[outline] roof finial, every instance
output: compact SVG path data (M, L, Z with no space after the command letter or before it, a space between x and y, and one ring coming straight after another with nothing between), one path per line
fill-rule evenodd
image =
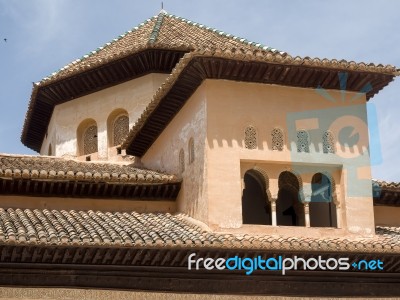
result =
M161 2L161 9L160 14L167 14L167 13L164 9L163 2Z

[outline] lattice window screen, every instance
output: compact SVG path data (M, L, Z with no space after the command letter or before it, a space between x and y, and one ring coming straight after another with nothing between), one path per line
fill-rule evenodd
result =
M304 152L308 153L310 152L309 145L310 143L309 136L308 132L304 130L301 130L297 132L297 151L300 152Z
M189 141L189 163L193 163L195 159L195 156L194 141L192 137Z
M283 151L284 142L283 137L283 131L279 128L274 128L272 131L271 136L272 134L272 150Z
M184 172L185 168L184 150L182 149L181 148L179 155L179 162L180 172Z
M85 155L93 153L98 152L98 144L97 131L97 127L96 125L92 125L86 129L83 135L83 154Z
M129 130L129 120L128 116L124 115L122 115L117 118L114 123L113 134L114 147L120 145L128 134Z
M328 131L325 131L323 135L323 153L335 153L334 138L332 132Z
M251 126L248 126L245 130L245 138L244 140L245 144L245 148L250 149L256 149L257 147L257 133L255 127Z

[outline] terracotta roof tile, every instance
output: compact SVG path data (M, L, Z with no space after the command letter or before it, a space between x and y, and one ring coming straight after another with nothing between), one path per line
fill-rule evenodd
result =
M0 154L0 178L46 179L63 180L70 180L89 181L94 182L99 181L120 182L143 183L161 183L180 182L180 179L173 175L166 174L146 169L142 169L134 167L130 164L124 164L78 161L57 157L19 155L18 155Z
M275 249L297 251L343 251L373 253L379 252L392 253L400 253L400 227L385 227L377 226L376 231L377 235L373 238L317 238L232 234L212 232L196 225L192 219L183 214L172 215L167 213L110 212L92 211L83 211L12 209L6 209L0 208L0 244L31 244L58 245L86 245L123 247L179 247L202 248L206 247L226 249Z
M383 188L390 188L399 189L400 192L400 182L389 182L381 180L373 180L373 184L378 187Z

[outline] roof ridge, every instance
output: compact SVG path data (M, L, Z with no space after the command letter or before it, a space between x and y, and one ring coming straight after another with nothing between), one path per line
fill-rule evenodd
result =
M158 14L157 19L157 21L156 21L152 31L150 35L148 43L150 44L154 44L156 41L158 37L163 21L164 17L167 14L162 11Z

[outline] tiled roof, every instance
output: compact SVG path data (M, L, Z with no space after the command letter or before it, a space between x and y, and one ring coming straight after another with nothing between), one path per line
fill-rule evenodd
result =
M175 200L180 190L181 179L173 175L164 174L155 171L137 168L130 164L124 164L78 161L56 157L10 155L0 154L0 195L18 195L42 197L94 198L138 200Z
M377 186L381 188L395 189L399 189L400 192L400 182L391 182L380 180L373 180L373 183Z
M400 182L388 182L380 180L373 180L373 191L374 205L396 206L400 206Z
M346 238L315 238L275 236L219 233L211 232L205 225L182 214L173 215L166 213L109 212L49 210L11 209L0 209L0 244L23 244L103 246L121 247L158 248L193 248L250 249L302 251L318 251L378 253L400 253L400 228L377 227L378 236L371 238L354 239Z
M171 48L189 51L198 48L210 47L225 48L235 47L250 50L261 49L274 52L279 51L270 47L257 43L251 42L247 40L201 24L161 11L160 14L149 19L102 46L65 66L42 80L39 84L52 82L80 72L84 70L91 69L103 64L137 52L147 48Z
M95 181L120 182L149 183L158 183L179 182L180 180L176 176L161 173L145 169L140 169L128 164L107 163L78 161L57 157L18 155L14 155L0 154L0 178L45 179L62 179L97 182Z

